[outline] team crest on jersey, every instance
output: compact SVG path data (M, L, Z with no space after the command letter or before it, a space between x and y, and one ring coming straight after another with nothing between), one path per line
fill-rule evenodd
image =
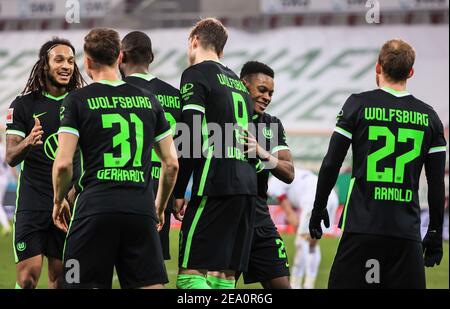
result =
M343 117L344 113L344 112L345 111L341 110L340 111L336 117L337 120L339 120Z
M26 248L26 243L24 242L20 242L16 244L16 247L18 251L23 252Z
M273 131L269 128L264 128L263 130L263 134L266 139L272 139L273 137Z
M13 122L13 118L14 108L9 108L7 114L6 120L6 124L12 124Z

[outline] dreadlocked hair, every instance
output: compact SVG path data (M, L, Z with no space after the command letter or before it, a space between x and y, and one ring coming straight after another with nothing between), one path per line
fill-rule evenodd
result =
M21 94L22 95L37 91L40 92L44 91L47 92L46 78L45 67L49 65L49 61L48 56L49 51L57 45L63 45L67 46L72 49L74 56L75 54L75 49L72 44L68 40L56 37L53 37L52 39L43 44L39 52L39 59L34 65L32 69L28 80L24 89ZM73 73L69 82L66 88L68 93L69 92L75 89L83 87L86 84L75 61Z

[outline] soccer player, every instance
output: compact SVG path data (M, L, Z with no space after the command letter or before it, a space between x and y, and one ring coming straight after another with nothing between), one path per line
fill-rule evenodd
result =
M273 177L269 180L268 191L269 195L276 197L286 214L287 222L296 228L296 241L295 239L296 250L290 283L293 289L312 289L314 288L321 260L321 252L318 240L310 237L308 227L314 200L318 177L314 173L309 170L303 169L295 169L295 180L290 184L286 184ZM335 214L339 203L337 195L333 189L330 195L327 204L327 209L332 222L334 222ZM298 215L295 209L300 209L300 218Z
M53 193L51 183L51 175L52 165L57 151L58 143L56 134L60 124L60 109L63 98L71 91L82 86L83 80L75 61L75 49L69 41L58 38L53 38L42 46L39 52L39 58L32 70L26 86L21 95L13 101L8 111L7 126L6 160L11 167L21 164L21 170L17 192L17 200L14 221L14 253L16 265L17 279L16 288L35 288L41 274L43 255L47 256L48 262L49 288L61 288L63 270L61 259L65 234L53 225L51 213L53 202Z
M267 203L267 195L268 181L270 173L285 183L291 183L294 178L294 168L291 153L287 144L285 132L281 120L264 112L271 102L274 91L274 72L268 65L255 61L248 61L241 69L240 77L250 93L253 103L254 114L253 119L256 128L256 136L249 135L247 147L257 153L257 172L258 194L256 201L255 224L248 270L243 275L245 284L260 282L265 289L289 289L289 266L284 243L276 228L270 215Z
M178 89L165 82L149 73L149 65L153 62L154 58L151 39L144 33L139 31L135 31L128 34L123 38L121 46L123 56L122 61L119 67L125 82L147 90L155 94L165 112L165 116L172 129L172 134L174 134L176 129L176 124L181 118L181 107ZM165 212L165 223L162 229L159 233L163 254L165 260L170 260L170 250L169 235L171 214L173 209L174 199L172 195ZM161 162L153 149L152 154L152 168L151 175L153 183L153 190L155 195L157 194L161 170Z
M179 273L176 286L183 289L198 288L210 288L206 280L207 270L225 272L225 278L216 278L216 287L234 288L236 271L246 271L248 263L253 230L257 184L255 169L244 150L245 132L252 120L253 108L251 98L245 85L233 71L219 62L228 37L227 30L217 19L207 18L199 21L192 30L189 36L188 59L191 66L182 73L180 92L183 106L182 119L190 129L189 142L182 144L179 179L174 194L177 199L177 212L183 207L186 187L192 172L193 176L192 196L185 211L180 233ZM202 143L197 143L196 136L202 136ZM179 138L184 139L187 134L182 134ZM185 153L187 148L192 153Z
M337 179L339 170L348 149L352 144L353 156L352 178L347 200L340 223L343 233L332 267L328 284L329 288L425 288L425 275L424 266L431 267L440 263L443 254L442 243L442 229L444 206L444 182L446 147L442 123L432 107L417 99L406 90L407 80L413 76L415 56L413 48L403 40L395 39L386 42L381 49L376 66L376 78L379 89L350 95L338 116L336 127L331 139L328 151L321 166L314 205L309 227L312 238L318 239L322 236L321 222L329 223L326 207L328 196ZM430 218L427 234L421 243L420 230L420 209L418 201L418 188L420 173L424 165L429 189L428 195Z
M69 229L66 239L63 261L77 261L79 268L79 280L67 280L64 285L68 288L111 288L114 266L122 288L161 288L168 281L157 231L164 223L164 211L176 179L178 161L169 125L165 119L163 109L155 97L148 92L119 80L118 65L121 59L119 35L116 31L104 28L97 28L90 31L84 40L84 61L87 74L95 83L72 93L64 100L61 126L58 133L60 147L53 168L54 203L53 220L58 227L64 230ZM69 228L66 221L68 210L61 202L67 193L72 172L72 158L78 142L83 156L83 174L79 183L82 190L77 199ZM153 146L162 162L160 185L155 201L151 183L151 150ZM64 267L67 275L71 267Z

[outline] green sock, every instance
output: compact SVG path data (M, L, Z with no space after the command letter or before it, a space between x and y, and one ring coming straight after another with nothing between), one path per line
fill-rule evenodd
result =
M177 281L176 285L178 289L211 289L211 288L208 284L205 277L201 275L179 274L177 277Z
M235 280L230 280L214 277L216 276L212 276L208 275L207 278L208 285L212 288L210 289L235 289Z
M15 289L22 289L20 285L16 282L15 287Z

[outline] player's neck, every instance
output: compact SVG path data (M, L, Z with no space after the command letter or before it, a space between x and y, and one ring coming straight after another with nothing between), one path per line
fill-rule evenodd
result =
M59 97L63 95L67 92L67 88L65 87L58 87L52 84L47 80L46 83L46 92L55 97Z
M379 88L385 88L392 89L398 92L405 92L406 90L406 85L407 85L406 81L400 82L390 82L381 77L379 83Z
M131 65L124 68L123 69L123 73L127 76L134 74L149 74L148 66L138 65Z
M98 70L94 71L91 72L91 73L93 81L96 82L103 80L110 81L116 81L121 80L117 72L116 68L112 67L104 67Z
M215 51L207 50L199 50L197 53L194 63L194 65L205 61L211 61L220 62L220 60L216 52Z

